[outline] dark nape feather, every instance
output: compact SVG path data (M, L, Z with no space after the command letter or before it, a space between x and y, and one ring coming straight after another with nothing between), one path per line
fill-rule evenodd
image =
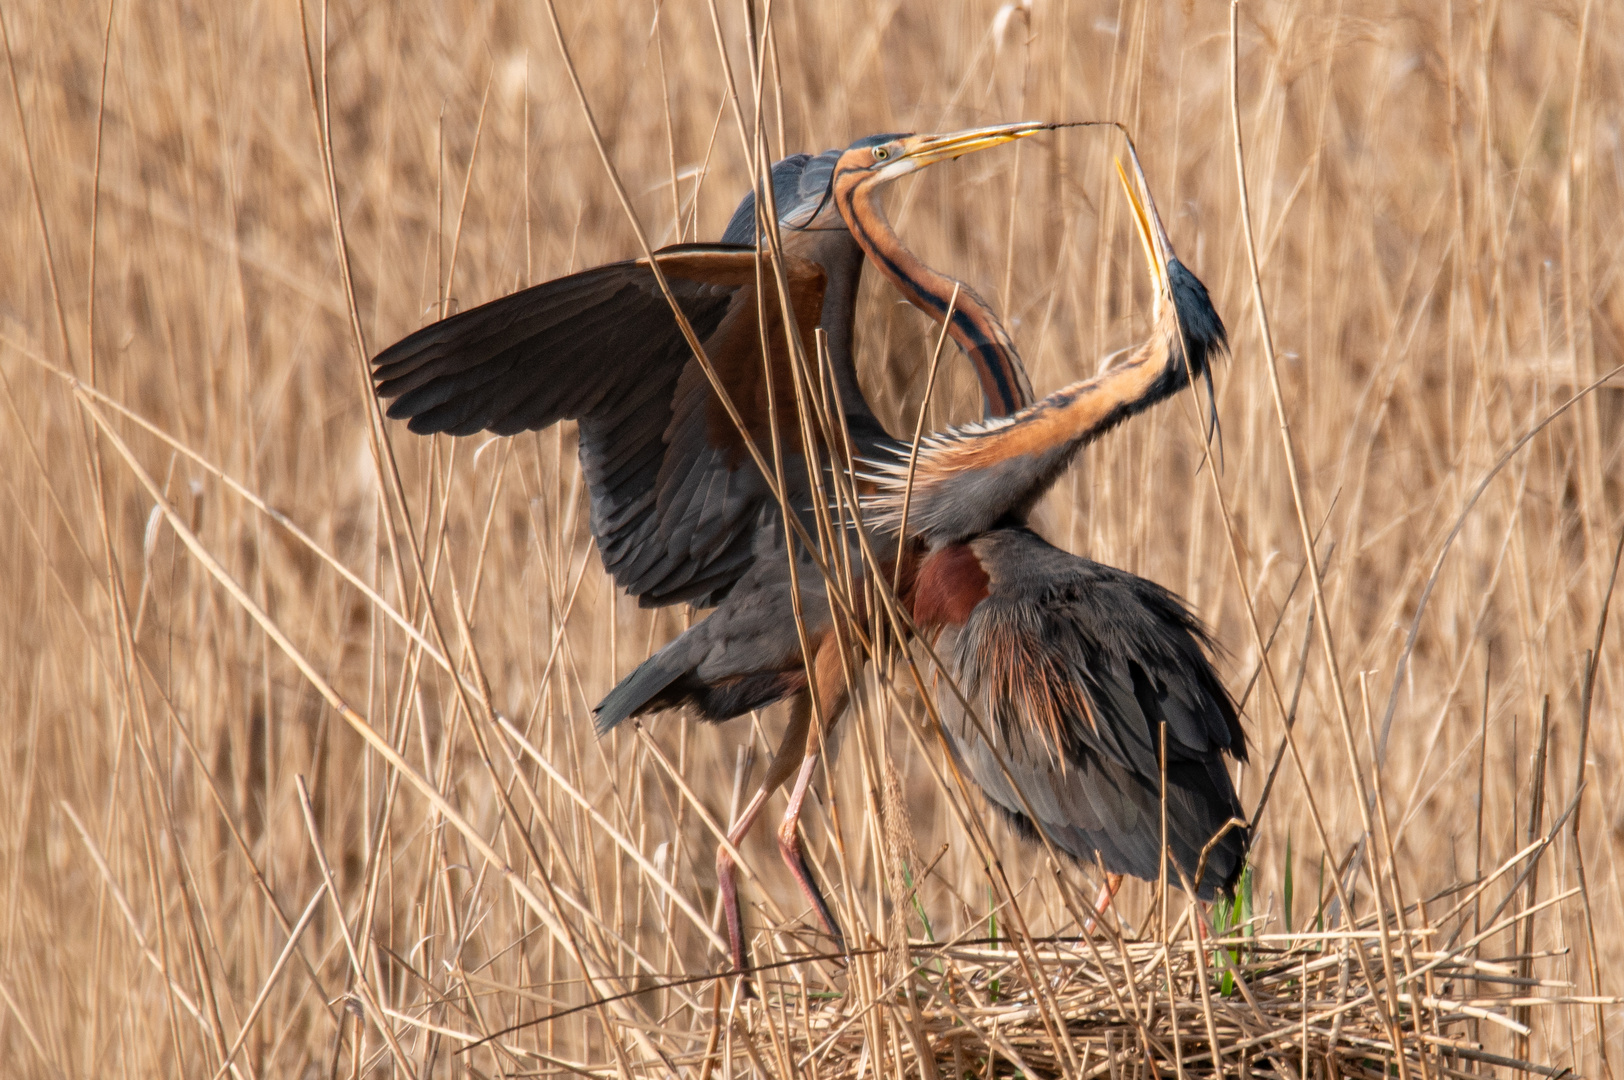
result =
M1175 307L1190 359L1189 376L1204 382L1207 400L1206 440L1209 446L1217 440L1219 467L1224 463L1223 443L1211 367L1218 354L1228 352L1227 330L1212 304L1206 286L1175 257L1168 260L1167 270Z

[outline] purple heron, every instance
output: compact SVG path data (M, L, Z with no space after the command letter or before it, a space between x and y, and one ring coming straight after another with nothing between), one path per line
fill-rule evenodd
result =
M763 782L729 832L736 847L778 786L798 775L779 834L780 852L826 928L844 948L844 939L801 851L796 822L817 759L812 694L829 725L846 704L850 636L837 631L822 574L799 543L792 567L780 504L690 347L645 259L614 263L535 286L422 328L373 359L375 389L414 433L511 434L574 418L591 502L590 525L606 570L646 607L681 602L716 609L621 680L595 709L600 734L629 717L677 707L716 722L792 697L789 724ZM852 352L856 291L863 266L870 262L953 337L977 371L988 416L1010 415L1033 397L1009 334L971 289L921 264L894 234L877 202L880 188L921 168L1044 130L1047 125L1027 123L938 135L882 135L863 138L844 150L787 158L771 170L790 305L800 343L811 354L815 327L826 333L829 373L853 456L874 456L892 441L860 392ZM813 533L811 471L839 466L846 458L830 440L798 424L790 345L776 294L758 300L754 195L742 202L720 244L681 244L652 253L755 445L769 448L777 415L785 502ZM716 860L735 969L747 970L733 862L724 845Z
M1025 521L1031 508L1085 445L1131 416L1204 379L1215 426L1210 361L1227 347L1227 335L1203 284L1177 259L1134 155L1142 202L1118 164L1150 270L1155 318L1149 338L1121 363L1013 413L937 433L922 443L910 475L910 447L893 445L869 465L881 491L869 499L869 521L895 530L904 523L913 544L924 548L908 599L918 631L936 638L937 655L962 694L937 691L943 727L956 760L1019 832L1032 837L1039 829L1059 848L1083 863L1100 862L1108 877L1095 906L1103 912L1125 874L1155 880L1165 864L1175 885L1183 874L1204 900L1231 889L1244 864L1250 834L1224 759L1246 760L1246 746L1235 705L1210 661L1211 639L1180 598L1155 583L1058 549L1037 535Z

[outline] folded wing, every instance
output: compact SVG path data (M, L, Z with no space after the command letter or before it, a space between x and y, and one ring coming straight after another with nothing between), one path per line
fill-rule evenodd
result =
M1225 754L1244 760L1245 746L1233 704L1208 659L1206 633L1177 597L1150 581L1058 550L1026 529L999 529L971 544L990 577L990 590L962 628L947 630L937 653L955 669L961 689L981 720L979 729L950 690L937 695L950 745L987 797L1027 834L1036 822L1058 847L1091 864L1097 851L1107 870L1154 880L1160 871L1162 836L1160 737L1166 727L1168 848L1175 864L1194 877L1203 848L1234 818L1245 818L1224 763ZM1233 828L1212 848L1198 889L1204 898L1231 886L1243 863L1247 833Z

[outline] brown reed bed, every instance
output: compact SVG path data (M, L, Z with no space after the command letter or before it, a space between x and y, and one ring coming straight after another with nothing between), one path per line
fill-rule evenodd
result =
M0 284L0 704L0 1073L27 1077L740 1076L1611 1076L1620 1053L1622 652L1608 618L1624 521L1624 393L1613 378L1624 336L1624 176L1615 104L1624 85L1624 11L1607 2L1371 7L1181 3L757 4L755 54L741 5L604 3L559 11L578 95L543 5L101 4L5 3ZM771 153L823 149L873 131L941 130L1019 118L1119 117L1133 129L1178 248L1211 288L1235 349L1217 378L1227 460L1215 471L1181 403L1141 418L1091 449L1038 514L1050 540L1177 589L1214 628L1254 753L1236 781L1258 837L1238 907L1198 912L1174 889L1130 882L1107 932L1081 934L1092 875L1020 842L955 781L903 656L873 667L807 820L807 846L857 952L828 958L766 838L740 851L763 998L746 1002L720 970L712 857L780 722L772 713L716 729L673 716L593 742L589 706L688 617L618 597L593 556L571 431L499 441L416 440L377 420L359 360L438 314L638 249L580 106L582 97L651 244L715 236L750 179L755 116ZM1143 333L1145 298L1106 143L1073 132L932 172L891 196L892 221L926 260L966 278L1006 316L1040 392L1071 380ZM894 432L973 416L975 387L949 356L927 406L931 328L871 285L860 298L859 364L869 396Z

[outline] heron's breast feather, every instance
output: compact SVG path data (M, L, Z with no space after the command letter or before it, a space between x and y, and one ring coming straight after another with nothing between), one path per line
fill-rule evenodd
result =
M914 583L912 611L915 622L922 628L934 628L944 626L964 626L976 606L987 597L989 590L989 577L975 553L968 544L951 544L931 554L920 569Z

